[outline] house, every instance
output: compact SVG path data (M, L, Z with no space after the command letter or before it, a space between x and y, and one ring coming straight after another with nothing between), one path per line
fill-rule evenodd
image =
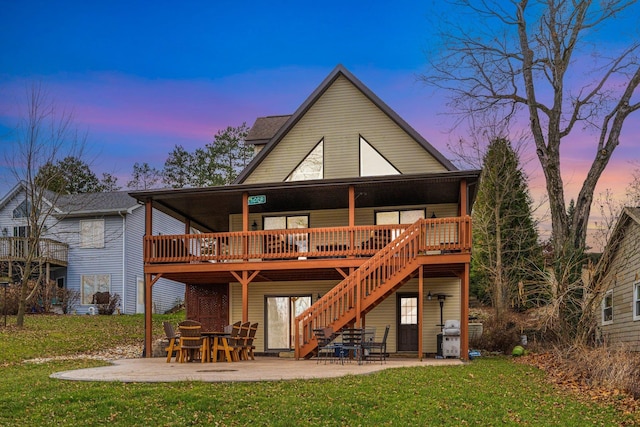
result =
M144 255L147 306L159 279L166 278L186 284L187 317L202 322L206 329L219 330L237 320L261 323L255 342L257 353L295 352L297 358L308 358L318 350L313 328L331 327L336 331L348 325L375 327L379 336L389 324L388 352L407 352L420 358L436 352L443 319L461 320L461 357L467 356L469 269L471 246L470 214L480 172L459 170L343 66L337 66L292 115L257 118L245 142L255 145L255 157L232 185L221 187L139 191L129 193L146 206L146 211L159 210L183 222L186 229L195 229L198 233L155 236L153 219L147 215ZM151 347L151 315L147 313L145 345Z
M604 292L599 314L600 333L607 342L616 343L626 343L633 351L640 351L640 207L626 207L622 212L616 224L597 266L594 281L602 284Z
M106 292L119 295L121 300L118 309L125 314L143 313L144 309L144 276L142 264L142 246L145 222L145 212L143 206L125 192L116 192L57 196L45 191L41 202L47 206L46 222L39 243L40 248L32 262L43 267L45 280L53 281L61 288L80 291L80 300L75 309L78 314L87 313L93 306L93 297L96 292ZM18 183L0 202L0 276L8 276L17 281L20 273L20 264L27 261L27 246L30 226L27 217L31 201L27 198L24 183ZM176 302L184 300L184 284L163 280L159 284L150 307L153 312L164 312L175 306ZM154 233L161 229L163 233L184 232L183 224L166 215L154 211Z

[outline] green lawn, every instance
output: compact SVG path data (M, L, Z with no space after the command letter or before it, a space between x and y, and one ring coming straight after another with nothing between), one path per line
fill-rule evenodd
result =
M57 371L96 366L103 362L82 360L60 361L41 364L21 363L25 359L55 354L67 354L125 343L142 342L143 318L139 316L35 316L27 318L25 330L0 330L0 354L2 358L0 389L0 426L95 425L105 424L147 426L217 425L222 426L249 425L396 426L457 425L522 425L539 426L629 425L640 422L640 418L619 412L615 408L583 403L554 389L544 381L544 374L535 368L513 363L507 358L481 358L463 366L392 369L371 375L346 377L338 379L222 384L191 382L160 384L137 384L74 382L51 379L48 375ZM161 337L161 322L168 316L154 316L154 332Z

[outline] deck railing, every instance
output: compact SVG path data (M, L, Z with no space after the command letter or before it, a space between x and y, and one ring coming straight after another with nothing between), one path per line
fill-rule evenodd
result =
M411 225L402 224L398 225L381 225L274 230L262 230L258 231L145 236L144 243L144 255L146 263L227 262L249 260L307 259L341 257L372 256L402 234ZM420 220L423 227L420 245L426 253L442 251L463 251L470 250L470 239L471 233L469 216Z
M29 259L33 262L49 262L61 265L67 265L69 248L68 244L46 238L42 238L36 241L33 239L22 237L0 237L0 260L5 261L25 262Z

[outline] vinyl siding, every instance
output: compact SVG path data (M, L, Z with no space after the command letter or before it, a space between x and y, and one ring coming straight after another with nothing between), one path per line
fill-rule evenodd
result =
M135 209L126 219L127 223L127 241L125 250L126 288L126 314L136 314L137 292L137 277L144 278L142 245L145 226L144 222L145 218L144 208L140 207ZM158 313L163 313L175 306L177 302L183 302L185 298L185 288L184 284L164 279L159 279L152 288L152 294L153 312ZM184 234L184 224L154 209L152 218L153 234Z
M276 212L265 214L249 214L249 224L256 222L260 229L262 226L262 216L294 215L298 214L305 215L309 215L309 228L316 228L348 226L348 209L336 209L334 210L298 211L290 212ZM426 209L428 216L434 211L439 218L457 216L457 204L440 204L438 205L386 206L371 208L360 208L355 210L355 225L371 225L375 224L375 212L382 211L413 209ZM242 231L242 214L235 214L230 216L230 231Z
M602 333L604 337L612 342L625 343L631 346L633 350L640 351L640 320L633 320L633 297L634 285L640 278L640 225L633 220L629 220L626 231L609 270L609 273L605 279L609 285L609 289L613 289L613 323L602 325L602 309L598 306Z
M278 296L311 295L313 304L317 299L317 294L324 295L338 283L334 281L308 281L304 282L254 282L249 285L249 301L248 321L260 323L255 343L257 352L263 352L265 347L265 296ZM440 308L437 300L427 301L427 293L445 293L452 296L445 301L443 313L444 319L460 319L460 279L439 278L437 279L425 279L424 290L423 353L436 353L436 338L441 329L436 325L440 323ZM412 279L381 303L373 310L366 315L366 327L376 327L376 336L381 339L387 324L391 326L387 342L388 352L396 352L397 342L397 315L396 310L398 293L418 293L418 279ZM240 320L242 316L242 286L238 283L230 283L230 323Z
M284 181L291 171L301 162L320 140L324 140L324 179L359 177L359 153L360 135L403 174L447 171L442 165L344 77L339 77L295 125L245 181L245 183L278 182Z
M68 289L81 291L81 276L86 275L110 275L110 292L119 294L122 298L123 293L122 248L123 236L122 217L88 217L79 219L75 218L62 220L59 228L66 237L66 242L70 245L69 254L69 264L67 270L66 284ZM80 232L80 220L91 220L89 219L104 220L104 248L79 248ZM86 313L90 305L83 305L81 300L76 310L80 314Z

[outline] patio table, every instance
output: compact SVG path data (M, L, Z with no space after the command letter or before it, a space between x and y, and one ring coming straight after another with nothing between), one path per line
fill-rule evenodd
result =
M231 334L219 331L203 331L202 335L206 341L204 346L205 348L203 356L203 361L212 362L217 362L218 350L224 350L225 354L225 358L227 362L232 362L231 351L227 341Z

